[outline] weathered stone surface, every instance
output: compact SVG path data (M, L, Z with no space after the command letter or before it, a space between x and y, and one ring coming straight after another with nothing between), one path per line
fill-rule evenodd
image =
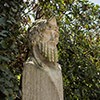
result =
M30 38L30 42L32 45L32 56L30 56L26 62L25 61L23 73L22 88L22 94L23 92L22 100L63 100L63 90L62 79L62 75L60 66L57 62L58 60L57 53L57 49L56 44L57 46L59 36L58 34L58 30L55 18L54 18L44 23L45 22L40 22L36 25L41 25L37 27L32 28L34 29L29 32L35 34L31 34L29 38Z

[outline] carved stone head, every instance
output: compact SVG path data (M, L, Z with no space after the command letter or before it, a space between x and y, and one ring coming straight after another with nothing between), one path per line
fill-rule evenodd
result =
M42 35L41 42L46 43L48 46L49 44L49 47L53 49L54 48L56 48L56 46L58 43L59 36L58 31L57 22L56 24L56 20L57 19L54 18L50 19L47 23L47 24L44 30L43 31Z
M59 38L58 29L57 25L56 20L55 18L51 18L51 19L47 21L45 20L43 20L39 22L37 22L37 26L32 29L33 30L29 32L32 33L30 37L32 41L31 43L32 43L34 48L37 46L41 54L45 57L51 62L56 62L58 61L57 52L57 48L56 46L58 43Z

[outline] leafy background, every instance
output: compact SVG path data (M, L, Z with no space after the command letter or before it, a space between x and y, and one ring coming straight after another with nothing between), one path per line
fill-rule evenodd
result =
M55 16L56 17L59 28L59 35L60 35L58 47L59 53L59 63L61 64L62 68L63 79L64 91L64 100L99 100L100 98L100 43L100 7L99 5L95 5L86 0L40 0L37 2L34 0L33 1L29 0L24 1L20 0L0 0L0 100L21 100L22 93L21 92L22 87L21 86L21 79L23 68L23 62L25 62L28 56L29 51L30 53L28 42L28 29L32 26L35 21L35 20L40 19L45 16L47 20L48 19L53 16Z

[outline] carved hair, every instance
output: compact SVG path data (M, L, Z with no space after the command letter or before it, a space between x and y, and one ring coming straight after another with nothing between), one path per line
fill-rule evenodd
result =
M42 30L45 30L47 22L47 20L37 20L34 24L34 25L29 31L29 39L31 44L35 44L33 43L40 41L41 37L42 39L42 34L40 34L44 31Z

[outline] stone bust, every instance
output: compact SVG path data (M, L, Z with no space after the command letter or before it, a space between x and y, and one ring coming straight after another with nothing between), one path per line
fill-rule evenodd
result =
M29 45L31 45L31 56L29 56L27 60L24 64L23 74L22 85L22 94L23 92L22 100L63 100L63 93L62 76L61 69L59 64L57 63L58 59L57 53L57 49L56 45L58 44L59 37L57 23L55 18L51 18L51 19L47 21L48 20L41 20L36 22L32 28L32 29L29 30Z
M46 64L52 64L50 65L55 64L56 66L58 59L57 49L56 45L58 44L59 37L57 24L56 21L55 17L54 19L53 17L51 21L51 18L49 21L45 20L38 21L34 27L33 26L32 30L29 31L30 35L29 34L29 39L32 46L32 52L34 57L38 64L40 64L40 65L44 63L44 64L48 63ZM44 67L43 65L42 67Z

